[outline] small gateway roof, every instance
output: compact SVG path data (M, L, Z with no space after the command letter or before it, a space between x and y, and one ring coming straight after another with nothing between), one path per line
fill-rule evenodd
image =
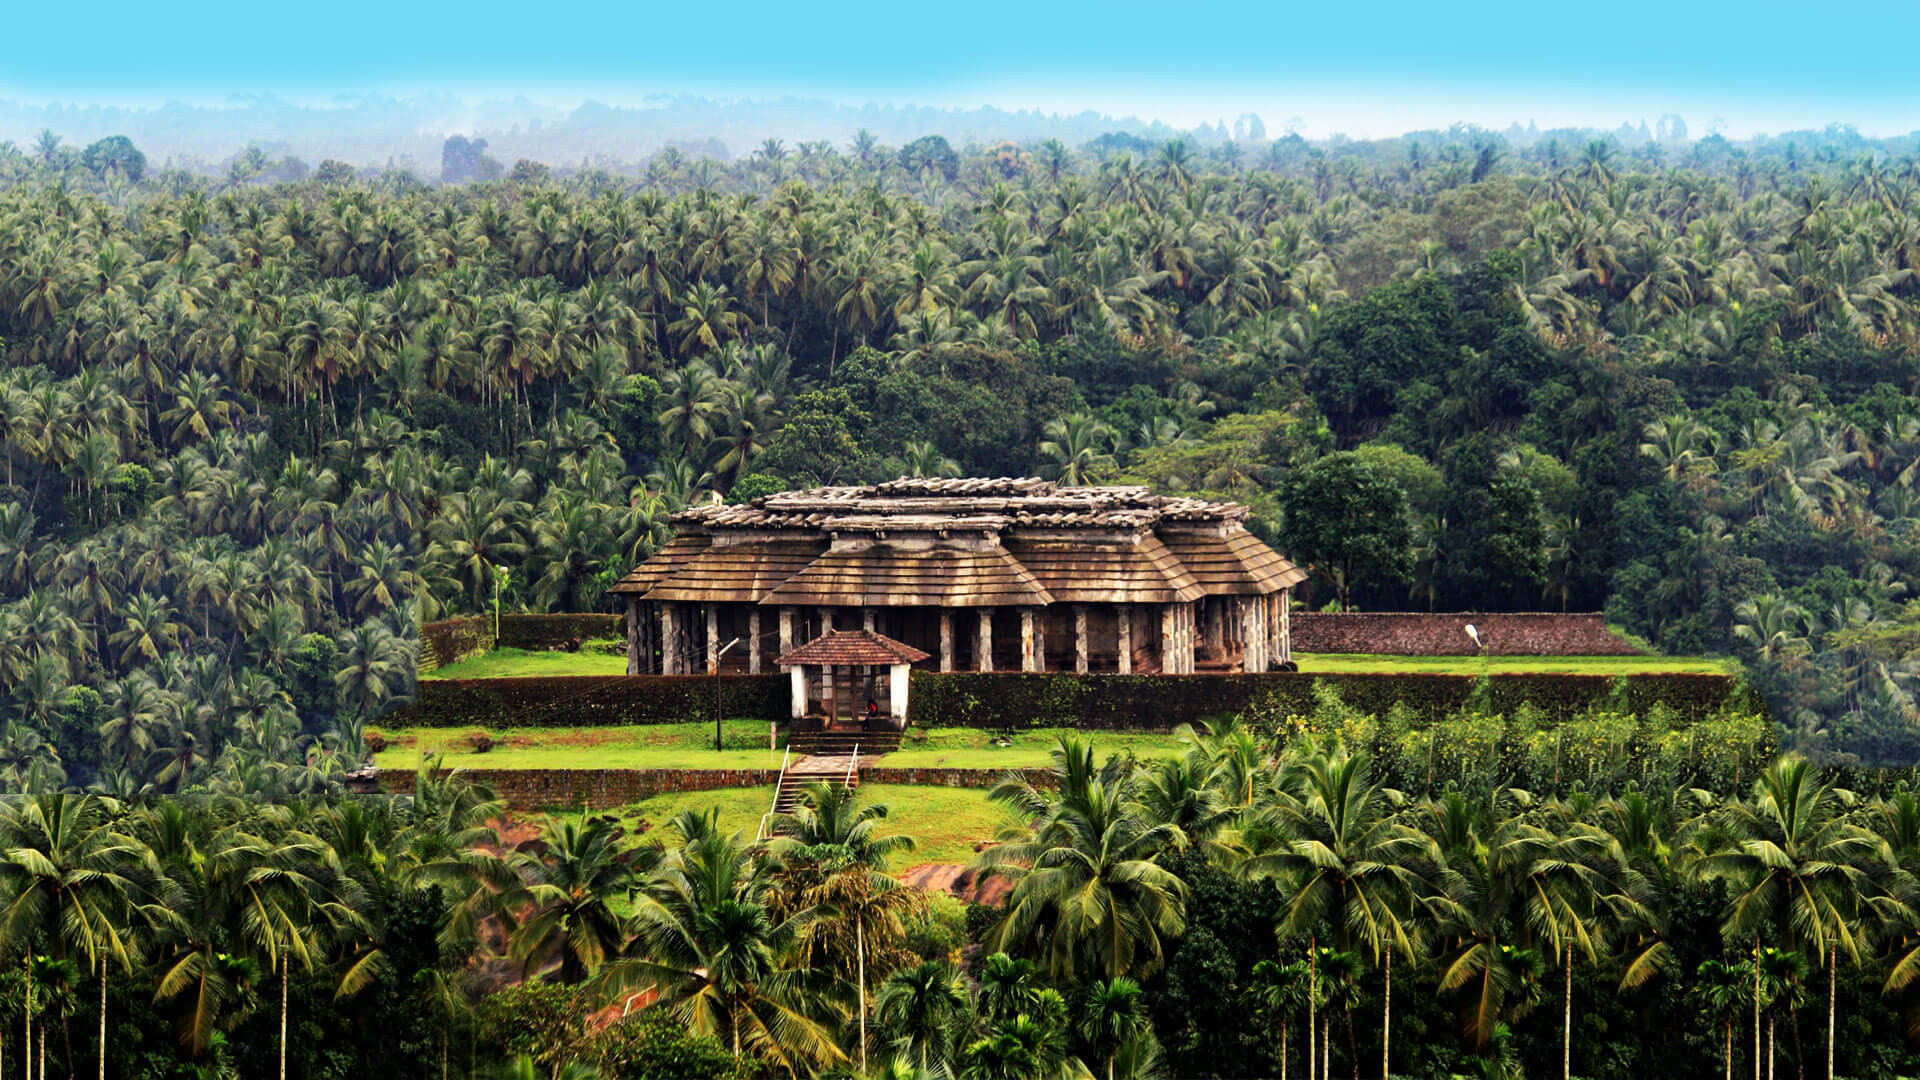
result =
M775 662L780 665L837 666L885 666L914 663L929 658L930 654L870 630L836 630L827 632L813 640L778 657Z

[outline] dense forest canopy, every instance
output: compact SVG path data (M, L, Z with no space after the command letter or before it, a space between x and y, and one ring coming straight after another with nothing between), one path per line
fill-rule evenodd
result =
M1916 474L1920 159L1841 131L1745 149L1720 138L1527 142L1466 130L1417 139L1315 146L1298 138L961 145L933 135L893 147L866 133L844 146L773 139L733 164L668 149L633 174L491 162L478 140L447 146L446 161L499 178L435 187L397 169L366 178L335 161L307 170L254 150L216 179L153 164L126 141L0 149L0 485L0 667L7 673L5 753L16 782L50 742L73 783L323 786L354 723L409 694L411 622L491 606L571 611L604 605L604 587L659 541L677 506L807 484L912 474L1041 472L1074 483L1129 480L1248 503L1260 532L1315 565L1310 601L1382 609L1598 609L1661 648L1745 656L1799 747L1855 761L1912 760Z

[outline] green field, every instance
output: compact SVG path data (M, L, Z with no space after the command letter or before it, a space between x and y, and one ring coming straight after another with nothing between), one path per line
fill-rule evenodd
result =
M481 727L381 729L389 747L374 757L377 768L414 769L426 754L440 753L444 767L482 769L615 769L780 768L783 750L768 750L769 725L759 720L728 720L723 726L723 751L712 749L713 728L709 722L597 727L491 729ZM1045 766L1058 737L1069 729L1036 729L1011 735L1009 747L995 745L1003 734L977 728L911 729L901 749L884 757L882 765L903 768L959 768L989 770ZM1103 731L1086 733L1103 753L1130 751L1142 758L1172 755L1182 746L1172 733ZM495 742L492 750L475 753L470 738L483 732Z
M490 729L481 727L380 729L389 741L388 748L374 757L378 768L413 769L425 754L440 753L447 768L500 769L539 769L780 768L782 752L768 749L769 725L761 720L727 720L723 726L723 750L714 751L711 721L627 726ZM486 753L475 753L468 737L484 731L496 744Z
M626 671L626 656L583 650L578 652L552 651L532 651L513 648L504 648L466 658L458 662L421 675L421 679L465 679L594 675L624 675Z
M991 840L1006 817L1004 809L988 801L986 790L942 787L874 784L860 788L861 801L885 803L890 811L880 833L903 833L915 837L915 850L896 859L895 870L928 863L966 863L972 860L978 844ZM764 787L665 794L612 811L632 830L643 820L656 829L683 810L719 807L722 829L757 833L761 819L770 809L774 788Z
M883 757L883 766L906 768L959 768L988 770L1042 766L1050 763L1049 753L1063 734L1074 734L1071 728L1037 728L1007 735L1001 732L974 728L910 728L900 749ZM1170 732L1092 731L1078 733L1092 741L1100 754L1129 752L1142 759L1176 755L1184 747L1177 735ZM996 745L1002 738L1011 741L1009 747Z
M1528 656L1396 656L1373 654L1293 654L1302 673L1357 674L1395 674L1418 673L1451 674L1579 674L1612 675L1693 673L1726 673L1738 670L1735 661L1709 657L1597 656L1536 657Z

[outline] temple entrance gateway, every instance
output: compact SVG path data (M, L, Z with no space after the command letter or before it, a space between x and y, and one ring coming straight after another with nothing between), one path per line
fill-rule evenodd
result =
M866 705L870 700L878 706L879 720L892 730L905 729L908 708L911 664L928 659L927 653L880 634L865 629L830 631L776 658L775 662L789 671L791 682L791 718L796 722L817 718L828 728L841 719L869 721Z

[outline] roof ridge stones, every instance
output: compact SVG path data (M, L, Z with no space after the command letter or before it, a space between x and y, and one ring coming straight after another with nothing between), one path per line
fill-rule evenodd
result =
M823 487L763 496L746 505L712 505L690 508L672 516L675 524L709 529L808 528L824 531L885 532L1001 531L1007 527L1146 529L1161 521L1236 523L1246 521L1250 511L1239 503L1157 495L1145 486L1123 485L1061 488L1056 482L1033 478L902 478L874 485Z

